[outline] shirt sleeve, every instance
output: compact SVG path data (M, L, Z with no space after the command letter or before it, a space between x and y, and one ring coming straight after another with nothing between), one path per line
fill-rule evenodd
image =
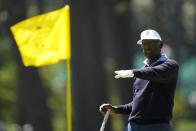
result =
M147 80L153 81L164 82L172 80L177 77L178 71L179 66L178 65L175 61L167 61L159 65L152 67L147 67L139 69L133 69L133 72L135 77Z
M132 109L132 102L129 103L124 105L118 105L117 108L119 114L123 114L128 115L131 113Z

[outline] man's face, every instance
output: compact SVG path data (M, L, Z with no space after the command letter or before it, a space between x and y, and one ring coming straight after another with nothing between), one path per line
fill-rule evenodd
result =
M146 57L146 58L150 59L154 59L155 58L161 54L161 50L162 44L161 46L161 41L157 40L142 40L142 45L141 46L143 49L144 54Z

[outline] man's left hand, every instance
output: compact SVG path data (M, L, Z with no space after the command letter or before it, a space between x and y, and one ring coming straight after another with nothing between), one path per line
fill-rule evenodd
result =
M121 78L130 78L134 77L133 71L131 70L119 70L114 72L116 73L115 77L116 79Z

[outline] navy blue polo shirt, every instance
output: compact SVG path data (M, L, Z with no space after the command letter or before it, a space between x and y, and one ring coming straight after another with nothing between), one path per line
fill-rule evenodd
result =
M134 76L133 91L133 98L131 102L127 104L117 106L118 112L122 114L126 114L130 115L128 120L134 122L138 124L143 124L164 123L169 123L172 117L172 113L174 102L174 97L176 86L178 74L178 71L179 67L176 61L167 58L166 55L161 55L161 57L155 62L150 65L145 64L145 66L140 69L133 69Z

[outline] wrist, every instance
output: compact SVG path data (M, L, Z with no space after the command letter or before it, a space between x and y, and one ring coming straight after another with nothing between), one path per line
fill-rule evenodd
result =
M119 113L118 108L117 106L113 106L114 113L118 114Z

